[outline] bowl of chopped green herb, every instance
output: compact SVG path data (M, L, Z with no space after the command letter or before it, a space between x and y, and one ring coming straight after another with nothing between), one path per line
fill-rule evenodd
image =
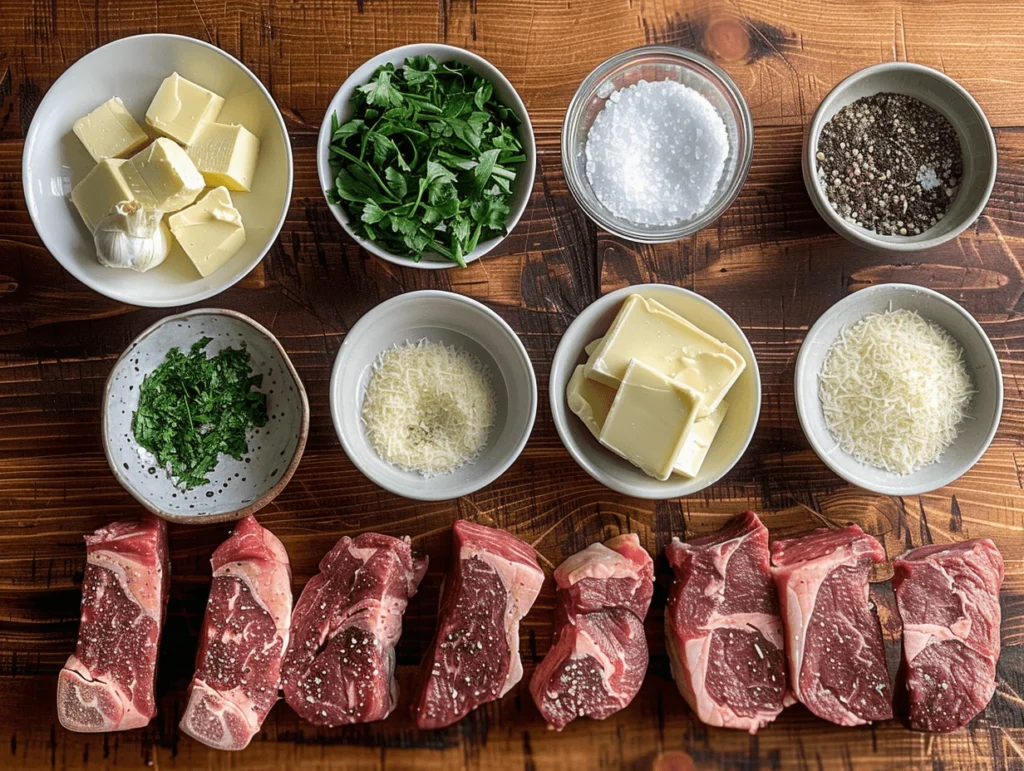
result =
M289 481L302 456L308 432L309 408L304 388L284 349L269 331L241 313L217 309L200 309L164 318L139 335L117 361L106 383L103 411L103 438L107 461L120 484L151 512L172 522L196 524L233 520L257 511L273 500Z
M464 49L438 44L414 44L391 49L362 64L342 85L328 107L318 138L318 172L330 209L347 233L367 251L396 264L422 268L465 266L495 248L517 224L529 202L534 180L536 152L533 131L525 106L510 82L488 61Z

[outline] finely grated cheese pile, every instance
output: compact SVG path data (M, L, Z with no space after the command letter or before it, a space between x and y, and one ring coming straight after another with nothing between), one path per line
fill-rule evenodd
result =
M966 418L973 393L972 384L964 363L962 349L945 330L910 310L900 310L869 314L849 328L844 328L827 354L819 376L819 396L827 425L842 450L864 463L904 476L934 462L958 435L960 423Z
M495 403L490 374L476 358L459 349L425 339L383 351L374 364L362 405L362 417L370 441L378 455L388 463L430 477L450 472L476 458L484 447L495 416Z

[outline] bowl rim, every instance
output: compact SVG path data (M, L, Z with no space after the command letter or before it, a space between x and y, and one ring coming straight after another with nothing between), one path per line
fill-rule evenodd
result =
M338 438L347 457L365 477L378 486L397 496L412 500L435 502L457 499L478 491L500 478L520 456L531 435L535 424L538 402L538 387L533 364L520 338L506 321L493 310L481 302L457 293L443 290L418 290L400 294L383 301L366 312L346 334L334 362L329 385L329 398L332 421ZM356 339L373 326L377 319L395 310L397 306L423 302L431 306L438 300L464 304L496 323L505 334L512 350L524 366L529 376L530 388L528 414L515 446L507 456L488 471L461 485L437 490L415 491L381 480L361 458L352 439L343 434L341 422L342 403L338 395L342 374L350 348L349 342ZM490 351L497 363L499 358Z
M834 231L853 243L873 249L906 253L919 251L940 245L957 237L975 222L988 204L996 180L998 168L998 153L993 129L982 108L966 88L944 73L927 66L910 62L884 62L860 69L845 77L828 92L816 109L805 133L801 156L803 181L816 211ZM832 207L814 172L817 141L825 124L824 113L848 89L859 81L876 73L887 72L913 72L935 79L959 94L980 119L992 159L985 184L984 193L959 226L942 235L921 240L907 241L902 236L882 236L846 222ZM940 112L958 129L958 122L944 111L933 108Z
M499 68L480 55L463 48L442 43L425 42L400 45L382 52L364 61L353 70L330 99L317 138L317 179L328 208L348 236L361 248L380 258L397 265L428 270L447 269L461 267L452 260L423 260L419 262L393 254L381 248L374 242L357 236L348 223L348 215L341 207L326 200L326 193L331 180L330 166L328 162L332 116L346 104L341 99L343 92L354 91L365 77L379 66L400 57L402 61L409 56L440 54L469 65L485 76L496 79L508 88L513 98L510 107L517 111L521 120L520 133L527 159L516 183L524 186L525 194L522 203L511 211L505 224L506 234L480 244L464 258L467 265L478 260L507 239L529 207L535 180L537 160L536 141L533 126L525 104L515 87Z
M294 162L289 134L281 112L269 91L255 74L239 60L226 51L206 41L185 35L166 33L145 33L120 38L111 41L85 54L70 65L50 86L35 111L26 136L22 154L22 186L27 208L34 227L47 252L68 272L81 283L96 292L118 302L138 307L168 308L186 305L208 299L232 287L251 273L265 258L279 237L292 203ZM32 203L34 195L30 188L29 160L37 140L43 108L56 99L54 88L64 80L70 78L77 67L109 47L140 38L174 40L207 48L222 56L239 68L256 86L270 105L284 140L287 177L284 206L266 246L250 265L229 280L213 288L202 290L178 299L141 301L129 293L105 286L93 280L72 261L53 249L46 230L37 218L36 208Z
M250 317L238 311L216 308L199 308L167 316L153 323L137 336L119 356L105 381L101 419L101 428L104 453L112 473L124 489L151 513L171 523L196 525L217 523L236 520L257 512L275 499L290 481L304 453L309 431L310 413L307 393L297 371L279 340L270 331ZM199 315L222 315L236 319L252 327L254 331L272 343L295 383L300 405L300 423L298 440L292 458L279 479L270 489L254 502L238 510L216 514L178 514L166 511L146 500L121 472L111 452L111 444L107 428L107 417L114 374L134 349L153 333L165 325Z
M759 365L749 340L740 325L721 307L706 297L694 291L671 284L646 283L627 286L605 294L584 308L564 332L552 360L549 381L549 402L554 424L562 444L576 462L591 478L608 488L631 497L652 500L665 500L685 497L699 493L715 484L732 471L746 453L759 423L763 394ZM665 290L695 299L721 317L740 337L744 344L745 360L749 354L748 366L754 382L754 412L748 431L734 458L715 476L685 492L676 492L693 484L694 480L667 481L662 484L667 488L666 494L649 493L608 475L591 462L586 450L573 440L567 426L568 420L577 418L567 410L564 387L550 387L555 379L555 373L573 366L583 352L582 346L575 352L570 350L568 334L574 325L582 325L610 307L625 300L630 294L641 294L651 290Z
M801 428L813 451L834 473L845 481L868 491L893 496L919 495L935 491L955 481L971 470L989 448L1000 425L1004 399L1004 390L1001 365L993 345L978 321L960 304L943 294L927 287L899 282L874 285L849 294L830 306L809 329L800 347L794 367L794 400ZM933 299L942 304L950 307L971 327L984 343L985 351L993 368L993 378L996 385L994 418L984 439L976 453L939 478L940 484L917 485L893 483L876 483L850 470L849 466L838 463L825 451L816 429L812 428L809 400L818 399L817 388L807 392L803 387L810 354L810 343L836 325L834 320L842 309L853 302L852 298L865 293L884 295L901 291L911 291ZM841 456L855 463L859 462L840 448Z
M638 243L671 243L687 237L711 225L734 203L741 191L751 168L755 141L752 116L745 98L735 82L725 70L708 58L692 50L673 45L655 44L636 47L619 52L600 63L584 78L573 95L563 118L560 135L561 166L567 185L574 199L591 221L613 235ZM699 216L684 222L670 233L660 236L652 235L639 227L629 230L606 220L601 212L592 207L578 188L574 174L569 171L574 152L566 127L571 118L575 119L582 110L584 99L612 69L649 54L665 55L705 69L713 76L710 80L725 91L739 107L741 130L748 140L737 162L736 169L732 182L716 205L708 208Z

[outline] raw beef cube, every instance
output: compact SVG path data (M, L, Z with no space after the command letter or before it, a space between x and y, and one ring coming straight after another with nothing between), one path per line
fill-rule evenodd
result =
M290 562L283 544L250 515L239 523L231 536L214 551L211 560L213 577L201 634L195 674L189 687L188 703L179 726L185 733L218 750L243 750L256 734L278 697L282 656L288 641L292 599Z
M412 705L412 713L420 729L439 728L453 724L481 704L498 699L519 682L523 673L519 652L519 621L530 611L545 578L532 548L507 532L458 520L453 527L452 563L442 595L438 629L421 665L419 689Z
M531 678L530 690L538 709L551 727L560 730L579 715L603 719L627 706L640 689L648 666L648 651L643 624L653 593L653 561L635 534L626 534L611 539L604 544L596 543L568 558L556 569L554 576L558 590L554 624L554 644Z
M753 512L745 512L716 533L683 542L675 538L666 548L666 557L675 574L665 617L666 640L673 675L681 693L700 720L709 725L747 730L751 733L772 722L793 699L787 684L784 635L776 593L769 566L768 531Z
M82 732L118 731L146 726L156 713L154 687L159 643L168 598L169 566L166 523L150 515L137 520L116 521L86 537L87 560L82 587L81 620L76 651L68 660L58 677L57 705L60 722L66 729Z
M342 537L320 563L320 572L308 581L292 614L291 637L282 671L282 681L286 702L302 718L317 725L333 726L382 720L393 711L399 694L394 677L395 647L402 633L402 620L409 598L414 595L427 568L427 560L413 560L409 537L401 539L375 533L365 533L354 538Z
M996 686L996 665L1000 651L1000 612L999 593L1004 573L1002 556L991 540L983 539L948 545L925 546L909 551L895 561L894 588L903 625L903 664L901 679L906 685L909 697L909 721L912 728L933 732L947 733L963 727L988 705Z
M876 539L854 525L840 530L820 530L803 537L781 540L771 544L771 558L785 629L791 686L797 699L816 715L839 725L851 726L892 718L892 695L879 622L872 610L869 595L869 577L872 565L885 559L884 551Z

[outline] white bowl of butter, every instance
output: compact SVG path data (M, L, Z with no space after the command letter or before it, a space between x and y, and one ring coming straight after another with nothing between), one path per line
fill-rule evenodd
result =
M670 285L649 284L627 287L604 296L586 308L566 330L553 358L549 386L550 405L558 434L571 456L594 479L619 493L647 499L665 499L691 495L715 483L735 465L749 445L760 413L761 387L757 363L749 342L737 324L718 306L694 292Z
M259 264L280 232L291 197L292 179L291 147L283 119L271 96L255 75L236 59L207 42L175 35L147 34L116 40L79 59L52 85L36 111L27 135L23 157L23 184L28 210L44 245L70 273L92 289L119 302L150 307L172 307L206 299L237 283ZM147 272L112 268L99 264L92 234L70 195L73 189L94 170L99 177L127 160L101 160L92 155L109 142L112 123L94 122L94 136L75 136L74 124L116 97L115 112L122 108L138 125L130 128L148 135L119 155L119 159L151 152L145 146L163 134L164 144L186 146L197 134L169 124L158 131L146 118L164 81L175 73L208 93L217 113L215 123L227 128L241 125L258 140L258 156L247 192L230 192L231 207L218 208L240 216L245 242L238 248L239 233L229 245L233 251L223 264L202 241L202 229L182 216L167 259ZM97 179L96 188L79 195L79 199L98 200L105 180ZM170 158L145 158L153 169L174 168ZM210 177L195 198L197 204L217 189ZM175 89L188 113L199 112L202 105L185 105L190 91ZM191 260L178 241L180 236L200 253ZM226 138L212 137L212 145L223 145Z

